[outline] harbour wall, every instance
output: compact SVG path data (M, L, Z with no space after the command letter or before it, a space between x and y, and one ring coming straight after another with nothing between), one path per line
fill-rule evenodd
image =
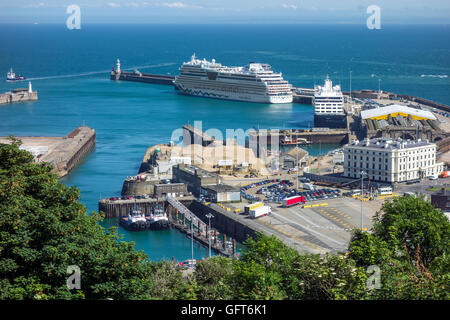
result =
M258 232L250 226L250 223L246 224L245 222L241 221L235 217L235 213L231 213L226 211L218 206L213 204L209 205L206 205L198 201L192 201L188 208L200 218L203 222L208 223L206 216L210 212L214 217L211 221L211 227L217 229L221 233L225 234L230 237L241 243L245 241L249 237L255 238Z
M136 206L138 206L142 209L145 214L150 213L153 207L154 207L158 204L163 203L165 208L166 208L168 204L166 200L162 199L151 198L149 199L140 199L120 200L100 199L99 202L98 211L104 213L106 218L118 218L129 214L130 210ZM181 203L188 207L194 199L193 197L186 197L182 198L177 198Z
M166 75L148 74L137 72L126 72L122 71L118 72L114 71L111 71L110 79L113 80L129 81L136 82L150 83L154 84L173 85L173 81L175 80L175 76Z
M240 221L233 213L228 212L213 204L206 205L198 201L193 197L184 197L176 199L180 202L206 224L208 224L207 214L210 213L215 217L211 220L211 228L217 229L221 233L226 235L230 238L232 238L239 242L243 242L249 237L256 237L257 231L244 221ZM128 214L133 207L138 206L142 209L144 213L148 213L158 204L163 203L165 208L169 208L169 214L174 214L175 212L165 199L160 199L152 198L150 199L116 200L103 199L99 200L98 211L104 213L106 218L117 218Z
M54 168L53 171L60 177L67 175L84 157L88 153L93 149L95 145L96 136L95 129L83 126L77 128L64 137L15 137L23 142L22 143L21 147L33 154L35 162L39 163L44 162L51 164ZM9 137L0 137L0 143L10 143Z
M73 151L62 170L61 174L64 175L68 174L84 157L86 155L95 147L96 139L96 134L94 130L90 128L88 128L86 135L79 137L79 128L77 128L68 135L67 138L77 140L75 139L80 139L79 141L78 148L74 148Z
M0 104L4 104L29 101L34 101L38 100L38 95L36 91L31 92L31 93L27 91L24 88L24 91L12 92L8 92L1 94L0 95Z

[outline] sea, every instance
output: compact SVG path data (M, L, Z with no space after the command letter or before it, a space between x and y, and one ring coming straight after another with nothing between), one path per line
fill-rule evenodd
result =
M0 77L5 78L10 68L31 81L34 90L38 91L39 101L0 105L0 136L63 136L82 124L96 129L97 137L95 149L61 182L69 186L77 186L81 194L80 200L90 213L98 210L98 200L102 197L119 196L124 178L137 174L143 156L148 146L170 142L174 130L187 123L201 120L203 129L238 129L307 128L313 126L313 106L294 104L272 105L226 101L177 95L171 86L113 81L109 80L109 73L119 57L123 70L138 70L145 73L167 74L176 75L182 62L189 60L194 52L198 58L214 59L225 65L241 66L253 62L268 63L294 86L311 88L316 84L322 84L327 75L345 91L350 88L350 70L352 89L378 89L421 97L450 105L450 27L446 25L385 25L379 30L368 30L365 25L163 25L121 25L83 24L80 30L69 30L62 24L0 24ZM132 241L153 260L172 259L182 260L191 258L191 242L186 236L175 230L133 233L119 227L118 231L123 237L122 241ZM338 146L321 144L307 147L309 153L315 155L328 152ZM28 87L28 82L9 83L1 79L0 93L19 87ZM206 257L208 249L194 243L194 257L200 259ZM116 219L106 219L101 223L106 227L117 226Z

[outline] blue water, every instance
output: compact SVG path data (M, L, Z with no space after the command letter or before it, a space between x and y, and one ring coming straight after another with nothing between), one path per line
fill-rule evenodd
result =
M203 129L250 128L306 128L313 123L312 107L298 104L270 105L213 100L176 95L170 86L109 81L109 73L117 58L121 59L123 69L136 67L143 72L165 74L177 74L179 65L195 52L198 57L214 58L225 65L242 65L252 61L268 63L295 86L309 87L321 83L327 74L346 91L349 87L349 70L352 70L352 89L378 89L378 78L382 78L381 87L385 90L419 96L450 105L450 31L448 26L385 26L380 30L367 30L364 26L244 25L83 25L81 30L67 30L64 25L0 25L0 74L5 76L11 66L18 73L32 79L33 88L39 91L39 101L0 106L0 135L62 136L84 123L97 131L97 144L95 150L67 177L61 180L68 185L76 185L81 191L81 200L90 211L96 211L99 197L119 196L124 177L136 174L146 149L151 145L170 141L173 130L188 122L203 120ZM125 239L135 241L137 248L145 251L152 259L175 258L179 260L190 258L191 252L190 241L177 231L138 233L129 233L119 228ZM27 82L13 84L0 81L0 92L27 86ZM207 254L205 247L195 246L195 257L200 258ZM319 153L319 146L312 146L308 151L312 154ZM321 145L320 151L325 152L334 146ZM114 221L105 221L105 225L113 225Z

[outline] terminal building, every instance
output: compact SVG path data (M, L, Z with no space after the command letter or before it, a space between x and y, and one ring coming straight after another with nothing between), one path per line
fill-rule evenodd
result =
M436 142L446 137L446 133L439 128L439 124L436 117L429 111L410 107L403 105L394 104L391 105L362 110L360 114L360 129L363 137L369 138L390 138L395 139L400 138L405 140L409 139L413 140L418 139L426 140Z
M201 193L201 188L217 185L221 183L221 179L219 175L207 171L198 167L190 165L179 164L173 167L173 180L180 183L185 183L188 187L188 191L198 197Z
M350 178L361 178L361 171L365 172L364 177L374 181L389 183L403 182L432 176L436 176L443 171L443 163L436 163L436 144L425 141L419 139L415 141L398 139L396 140L384 138L376 138L374 139L366 139L362 141L355 141L343 147L344 153L344 176Z
M223 184L217 184L219 185L207 186L201 188L201 194L207 198L211 199L212 202L241 202L241 192L239 188L238 188Z

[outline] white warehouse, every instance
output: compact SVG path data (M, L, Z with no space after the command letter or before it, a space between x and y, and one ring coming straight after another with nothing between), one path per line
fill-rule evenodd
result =
M391 183L426 178L424 177L436 176L443 171L443 163L436 163L436 144L421 140L414 141L410 140L395 140L383 138L374 138L361 141L355 141L344 146L344 176L351 178L360 178L362 170L370 180Z

